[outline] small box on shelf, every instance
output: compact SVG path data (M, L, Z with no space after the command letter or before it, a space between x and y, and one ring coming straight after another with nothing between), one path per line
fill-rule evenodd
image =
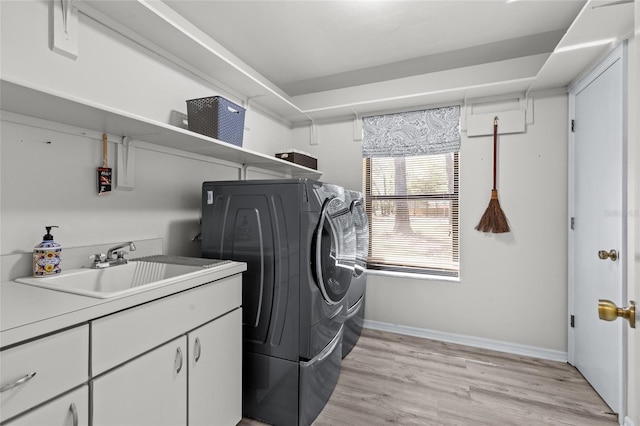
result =
M276 158L277 158L297 164L311 169L317 170L317 159L305 153L303 153L293 150L289 151L275 154Z

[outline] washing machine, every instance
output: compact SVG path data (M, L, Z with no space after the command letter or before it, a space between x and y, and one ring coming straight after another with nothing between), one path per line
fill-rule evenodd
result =
M202 205L202 257L229 259L248 263L243 278L243 415L275 425L310 425L328 401L338 380L342 357L342 341L347 309L347 295L355 267L356 238L353 218L341 187L308 179L203 182Z
M350 286L347 293L346 308L347 309L344 330L342 349L342 354L343 358L350 352L357 342L361 334L364 323L366 281L367 277L366 270L369 247L369 224L364 202L364 198L361 192L350 190L345 190L345 201L349 206L354 222L354 226L356 238L356 252L355 263Z

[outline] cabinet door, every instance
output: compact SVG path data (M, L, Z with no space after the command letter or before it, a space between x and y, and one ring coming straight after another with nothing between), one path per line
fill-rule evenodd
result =
M93 380L92 392L93 412L93 426L112 425L116 426L129 425L170 426L187 425L187 336L182 336L151 351Z
M88 386L85 385L78 389L65 395L59 397L54 400L7 423L6 426L40 426L44 425L53 426L87 426L89 423L89 395Z
M188 335L190 351L189 358L189 422L190 426L202 425L213 426L235 425L242 420L242 309L239 308L195 330Z

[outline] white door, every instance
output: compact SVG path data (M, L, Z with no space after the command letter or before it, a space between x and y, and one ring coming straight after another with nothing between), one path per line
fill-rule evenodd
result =
M622 356L626 352L624 336L626 323L621 320L610 322L598 320L598 299L608 299L620 306L625 306L625 292L623 256L614 261L610 258L602 259L597 255L600 250L624 251L623 231L625 216L623 189L624 115L624 51L622 45L570 91L570 113L573 109L574 127L570 141L570 201L569 211L572 221L569 237L569 277L570 287L569 314L573 316L573 326L569 328L569 360L584 376L610 407L623 418L625 401L624 378L627 372Z

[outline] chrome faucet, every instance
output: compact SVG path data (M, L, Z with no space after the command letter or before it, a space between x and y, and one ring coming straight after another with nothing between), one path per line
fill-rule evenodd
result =
M124 258L125 251L123 249L128 247L130 251L135 251L137 246L132 242L126 242L110 248L106 255L102 254L94 254L88 258L93 261L90 267L96 269L106 268L115 265L119 265L128 263L128 260Z
M124 263L128 262L124 258L125 253L122 249L128 247L130 251L135 251L137 246L132 242L125 242L112 247L107 251L106 260L109 261L114 259L114 253L117 257L116 256L115 260L122 261L118 263Z

